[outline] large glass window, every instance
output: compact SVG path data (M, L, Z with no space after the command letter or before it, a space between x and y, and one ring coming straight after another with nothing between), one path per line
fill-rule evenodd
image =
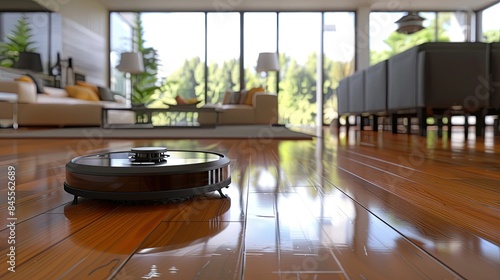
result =
M354 69L355 40L354 29L355 14L352 12L330 12L324 14L323 42L324 50L324 60L323 65L324 81L323 94L324 92L323 109L323 122L328 125L338 117L336 89L339 81L353 73Z
M175 103L174 99L178 95L185 99L192 98L196 98L199 100L204 100L205 86L204 69L205 59L205 17L204 13L142 13L142 17L144 29L144 38L146 46L156 49L159 61L158 70L158 79L162 87L161 103L155 104L159 106L165 105L162 102L171 103Z
M482 30L482 35L480 40L484 42L500 42L500 3L499 3L486 9L482 12L482 24L481 22Z
M121 52L132 51L132 38L133 32L132 28L133 24L133 13L111 13L110 18L110 78L110 89L124 95L128 91L130 91L130 87L124 73L120 72L116 68L119 62Z
M462 42L467 40L467 14L463 12L422 12L418 14L425 19L423 23L424 29L415 33L408 35L396 32L397 26L395 22L407 13L405 12L372 12L370 15L370 60L371 64L375 64L412 47L427 42L439 41L440 42Z
M467 14L463 12L437 12L437 22L438 28L437 32L438 36L437 42L438 41L463 42L467 40L468 27L467 20Z
M240 56L240 13L207 13L207 51L208 73L208 103L215 103L219 102L223 99L225 91L230 89L236 91L240 91L240 64L239 60Z
M402 34L396 32L397 26L395 22L408 13L405 12L372 12L370 15L370 63L375 64L386 59L387 59L416 45L435 40L435 29L430 28L429 21L433 20L427 18L431 17L427 14L422 16L426 18L424 25L426 28L416 33L410 35Z
M127 86L120 86L119 80L127 76L115 69L121 52L137 50L137 41L140 36L143 48L152 48L156 51L158 59L158 71L154 74L161 88L148 106L164 106L164 103L173 103L176 95L186 98L196 98L206 103L214 104L221 103L225 92L230 89L234 91L265 85L270 92L275 92L279 95L280 117L279 122L284 124L301 125L317 125L317 103L322 101L325 109L323 120L328 125L336 116L336 102L335 91L338 81L352 72L354 63L354 12L311 13L245 12L209 12L205 13L173 12L169 13L111 13L111 55L112 89L120 91L127 90ZM268 72L265 77L255 71L258 55L263 52L279 52L280 72ZM323 71L321 70L318 58L323 58ZM324 15L325 28L321 26ZM324 35L324 46L320 45ZM318 88L322 81L324 88Z
M273 12L267 13L250 12L252 13L244 13L244 51L245 79L245 88L247 89L265 84L264 78L260 74L258 75L255 70L259 53L266 52L277 52L277 13ZM276 86L276 73L268 73L269 77L268 82L269 82L268 89L271 92L277 92Z
M317 100L316 96L317 66L317 58L320 50L322 13L279 13L279 48L281 64L279 90L279 106L280 121L288 124L297 125L315 125L317 112L315 104Z

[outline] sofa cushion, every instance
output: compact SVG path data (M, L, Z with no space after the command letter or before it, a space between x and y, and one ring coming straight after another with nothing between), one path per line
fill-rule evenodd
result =
M246 100L248 95L248 92L246 90L242 90L240 93L239 99L237 103L237 104L241 104L245 105L246 104Z
M247 105L237 104L229 104L227 105L223 105L215 110L220 111L219 120L219 124L247 124L254 123L255 119L255 115L253 107Z
M247 105L252 106L253 104L253 96L258 92L265 92L265 89L262 87L257 87L250 89L247 93L247 95L244 104Z
M62 97L67 98L68 96L68 94L66 90L61 88L51 87L44 87L44 93L49 96L54 97Z
M102 101L110 101L114 102L115 100L114 96L110 89L105 87L98 87L98 89L99 99Z
M93 84L83 81L77 81L76 80L75 85L89 88L90 89L98 95L99 95L99 91L97 86Z
M233 97L234 92L231 90L227 90L225 93L224 98L223 96L222 104L230 104L230 102Z
M71 97L84 100L93 101L99 101L99 99L96 93L91 89L87 87L83 86L66 86L65 88L68 93L68 96Z

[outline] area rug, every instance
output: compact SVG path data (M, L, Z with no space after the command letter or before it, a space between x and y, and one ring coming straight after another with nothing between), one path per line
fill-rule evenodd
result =
M229 125L227 126L221 126L202 128L177 128L173 127L159 128L101 128L97 127L81 128L68 128L40 129L34 130L24 129L14 130L12 129L0 130L0 139L47 138L89 138L130 139L212 139L219 138L223 139L230 138L252 138L275 139L313 139L312 135L292 130L284 126L252 125L247 125L237 126Z

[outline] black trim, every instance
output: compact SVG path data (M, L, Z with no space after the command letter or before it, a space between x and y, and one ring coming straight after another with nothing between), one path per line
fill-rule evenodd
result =
M100 199L107 200L140 201L148 200L155 201L172 198L187 198L192 196L215 191L219 191L223 188L228 188L231 182L231 178L228 179L215 184L205 186L186 189L149 192L104 192L83 190L74 188L66 183L64 183L64 190L69 193L75 196L75 201L77 201L77 197L79 196L87 198Z

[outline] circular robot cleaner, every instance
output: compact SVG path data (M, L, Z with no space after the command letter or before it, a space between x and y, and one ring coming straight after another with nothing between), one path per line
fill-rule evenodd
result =
M124 151L94 154L85 156L76 157L66 164L66 180L64 184L64 190L74 196L73 204L77 204L79 196L89 198L119 201L156 201L182 199L188 198L195 195L214 191L218 191L222 198L226 197L220 189L228 187L231 182L230 169L230 160L224 155L219 153L204 151L176 150L168 150L164 147L136 147L128 151Z

